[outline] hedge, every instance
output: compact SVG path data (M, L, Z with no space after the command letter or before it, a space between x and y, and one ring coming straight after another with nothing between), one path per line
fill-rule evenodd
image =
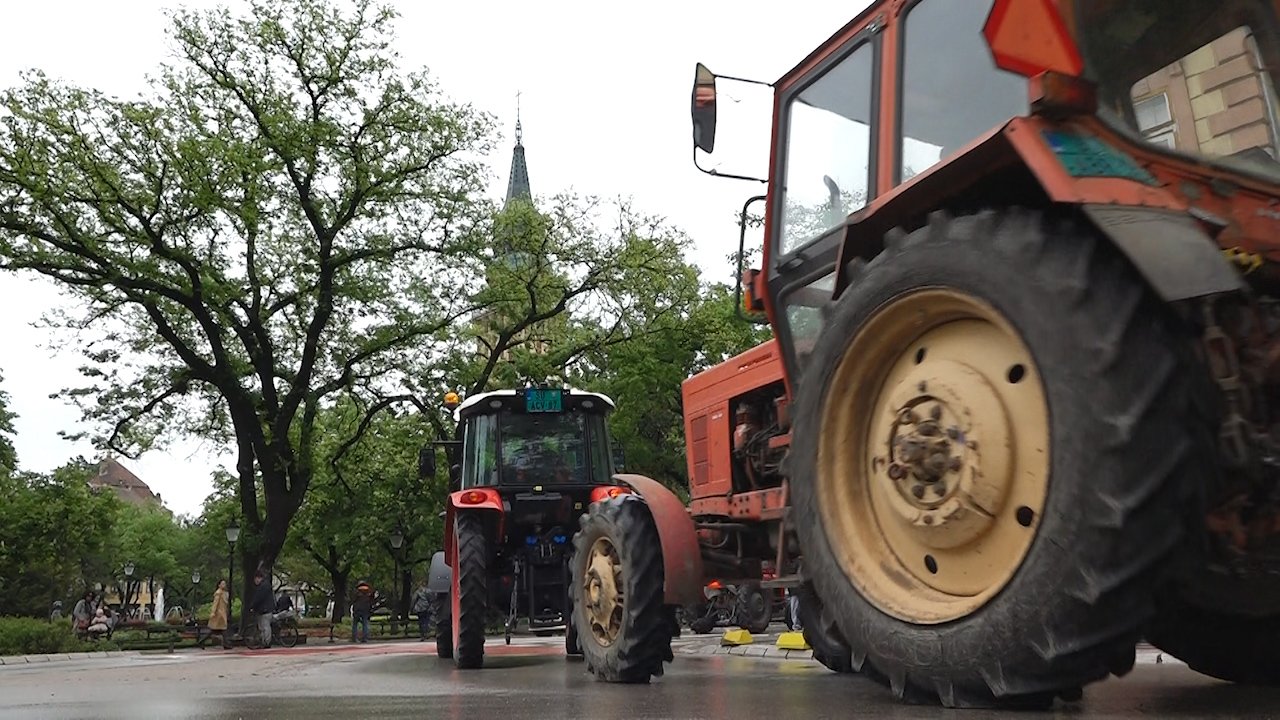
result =
M52 622L42 619L15 617L0 617L0 656L83 652L119 649L114 643L106 640L92 641L82 641L74 636L69 619L64 618Z

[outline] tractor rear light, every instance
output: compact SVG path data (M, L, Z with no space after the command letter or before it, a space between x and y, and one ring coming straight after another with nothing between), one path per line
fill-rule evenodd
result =
M601 486L593 489L591 493L591 502L597 502L618 497L618 496L631 493L630 489L620 486Z
M460 503L468 505L477 505L486 502L488 499L488 495L482 491L473 491L464 492L460 498Z
M722 584L717 580L712 580L706 587L714 590L722 588Z
M1091 82L1082 78L1052 71L1046 71L1031 78L1029 85L1029 99L1032 112L1039 115L1060 116L1093 114L1097 108L1097 99L1096 86Z

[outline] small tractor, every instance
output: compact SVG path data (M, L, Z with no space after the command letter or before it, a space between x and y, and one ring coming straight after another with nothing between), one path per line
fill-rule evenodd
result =
M445 549L433 556L428 589L439 598L437 653L442 658L452 657L460 669L482 668L486 631L493 615L503 619L507 644L521 619L527 621L529 631L542 635L564 630L567 654L580 654L574 628L569 622L569 559L572 554L572 537L588 504L630 491L612 483L614 461L606 419L615 404L602 394L561 387L529 387L476 394L458 403L455 395L446 399L461 426L460 461L450 471L455 488L446 501ZM434 465L434 452L427 454L427 465Z
M574 543L574 618L587 664L600 681L647 683L670 657L670 610L697 601L705 582L733 570L747 580L772 559L780 583L799 588L805 633L824 665L882 682L896 697L957 707L1040 706L1080 698L1085 685L1131 671L1141 638L1207 675L1239 683L1280 684L1280 388L1280 3L1268 0L876 0L771 86L775 99L768 178L711 173L766 182L764 225L763 269L741 272L744 313L767 319L774 339L710 372L720 398L686 407L692 513L661 485L636 475L618 477L635 492L593 505ZM696 65L692 98L694 155L715 151L717 81L739 81ZM606 624L584 604L607 567L622 611ZM728 472L715 458L742 450Z

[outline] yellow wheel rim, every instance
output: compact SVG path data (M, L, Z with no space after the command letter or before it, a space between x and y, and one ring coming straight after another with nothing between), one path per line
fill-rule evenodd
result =
M599 645L607 647L613 644L621 632L624 607L624 598L621 561L616 548L608 538L600 537L591 546L586 562L586 570L583 581L583 597L586 605L585 610L592 634Z
M907 622L932 625L962 617L984 605L1009 582L1031 547L1047 496L1049 473L1048 411L1042 381L1028 349L1010 323L989 304L954 290L922 289L897 297L875 312L853 340L836 369L822 407L816 478L820 512L839 564L860 593L883 612Z

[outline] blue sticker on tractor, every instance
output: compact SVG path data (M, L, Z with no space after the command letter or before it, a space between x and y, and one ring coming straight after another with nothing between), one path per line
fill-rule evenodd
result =
M1159 184L1154 176L1135 162L1132 158L1091 135L1061 130L1043 130L1042 134L1051 149L1069 174L1074 177L1113 177L1133 180L1154 186Z

